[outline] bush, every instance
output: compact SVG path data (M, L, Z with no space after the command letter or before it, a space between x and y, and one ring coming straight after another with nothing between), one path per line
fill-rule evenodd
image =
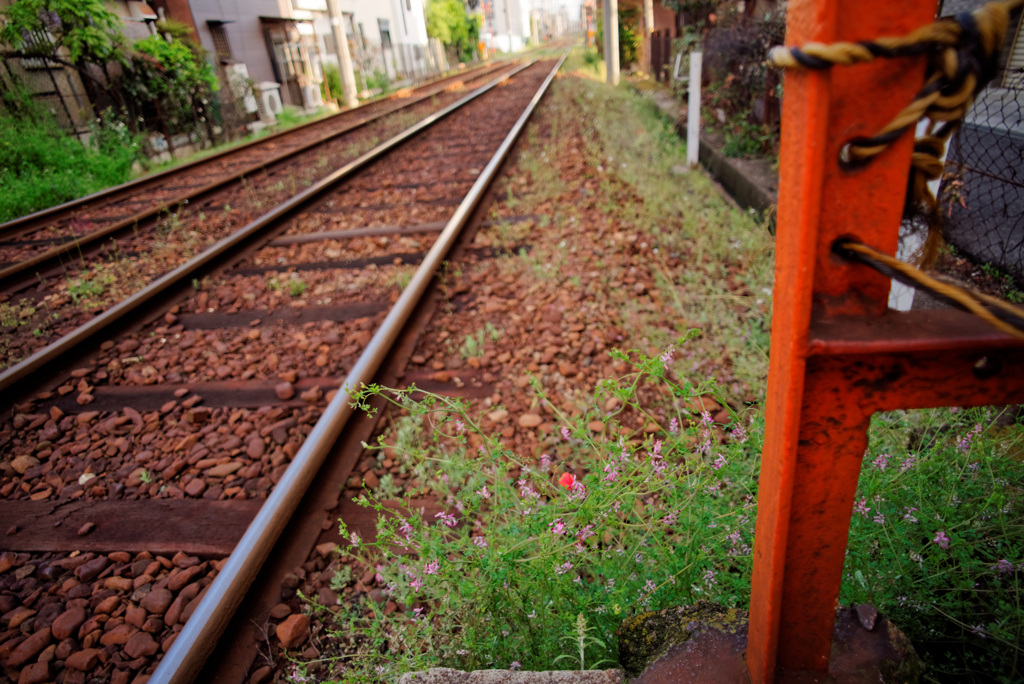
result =
M334 622L327 658L340 681L395 680L404 672L432 667L546 669L612 667L618 658L614 631L627 616L704 599L744 609L748 604L759 460L763 431L762 412L740 416L729 410L732 423L725 429L700 410L709 395L719 396L712 379L698 387L672 379L672 350L659 358L615 351L617 359L635 358L635 373L600 384L594 407L619 405L570 418L548 403L537 382L535 412L547 412L557 431L537 464L505 449L460 400L429 395L412 402L412 392L369 388L355 401L365 408L369 397L383 395L408 414L396 420L396 438L386 455L423 486L415 495L436 495L444 510L426 520L408 493L400 509L369 496L359 502L378 511L378 536L370 543L342 528L352 558L377 569L376 583L401 611L385 613L385 606L364 598L320 619ZM871 602L906 631L929 666L934 681L1020 681L1018 635L1024 628L1024 614L1019 606L1024 550L1020 513L1024 466L1006 450L1021 450L1022 427L985 428L992 416L981 411L934 410L883 414L873 420L851 527L841 602ZM342 565L332 586L339 591L352 580L351 566ZM391 488L378 488L380 496L393 496ZM661 432L648 432L656 420Z
M107 115L105 124L94 129L90 145L84 145L61 129L49 113L37 108L31 116L19 117L0 109L0 186L5 189L0 195L0 223L128 181L139 152L137 141L124 124Z
M332 64L323 64L323 81L321 84L321 93L324 100L343 100L343 89L341 76L339 68Z

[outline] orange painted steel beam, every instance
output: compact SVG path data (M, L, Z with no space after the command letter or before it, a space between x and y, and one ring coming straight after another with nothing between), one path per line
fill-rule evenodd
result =
M825 498L810 508L806 491L820 481L822 492L855 490L861 460L838 462L813 445L827 436L828 418L803 413L806 406L824 407L814 399L808 365L811 319L841 316L878 317L886 313L889 280L866 267L844 263L830 251L836 238L851 237L890 254L896 250L913 140L908 133L866 166L851 171L840 166L840 150L852 137L873 135L911 100L924 83L925 59L918 56L817 72L793 71L786 74L780 161L780 181L773 318L764 446L759 491L747 658L753 684L773 683L777 670L826 672L842 569L842 554L815 555L818 549L831 549L847 537L852 506ZM787 43L857 41L907 33L935 19L937 0L793 0L788 7ZM791 537L801 545L795 550Z

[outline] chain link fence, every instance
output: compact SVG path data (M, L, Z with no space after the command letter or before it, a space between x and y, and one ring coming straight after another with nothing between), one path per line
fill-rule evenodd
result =
M1024 285L1024 38L1021 34L1019 10L1011 18L1009 31L1002 50L999 73L978 97L949 146L946 167L939 194L945 221L944 229L947 242L979 264L994 266ZM946 0L941 11L944 16L974 9L981 0Z
M1024 283L1024 88L991 85L982 92L950 145L941 193L947 242L979 263L990 264L1011 275L1019 282Z

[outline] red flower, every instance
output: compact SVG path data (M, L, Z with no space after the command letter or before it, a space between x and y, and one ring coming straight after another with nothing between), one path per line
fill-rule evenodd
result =
M575 479L573 475L569 473L564 473L559 480L559 484L565 488L569 489L574 485Z

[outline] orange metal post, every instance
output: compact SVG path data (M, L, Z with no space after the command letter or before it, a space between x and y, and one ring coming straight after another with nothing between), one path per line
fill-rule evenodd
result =
M909 133L866 166L851 171L840 166L840 150L852 137L873 135L911 100L924 83L925 57L914 57L816 72L792 71L785 76L774 302L765 438L759 491L747 659L753 684L771 684L779 670L821 672L827 671L852 508L870 417L875 410L948 405L982 405L1024 396L1024 367L1004 348L1021 348L1012 338L989 331L961 312L886 312L890 280L864 266L845 263L831 252L837 238L853 238L892 255L896 249L912 150ZM792 0L788 10L787 43L857 41L904 34L936 19L937 0ZM971 370L984 355L996 366L1018 372L997 377Z

